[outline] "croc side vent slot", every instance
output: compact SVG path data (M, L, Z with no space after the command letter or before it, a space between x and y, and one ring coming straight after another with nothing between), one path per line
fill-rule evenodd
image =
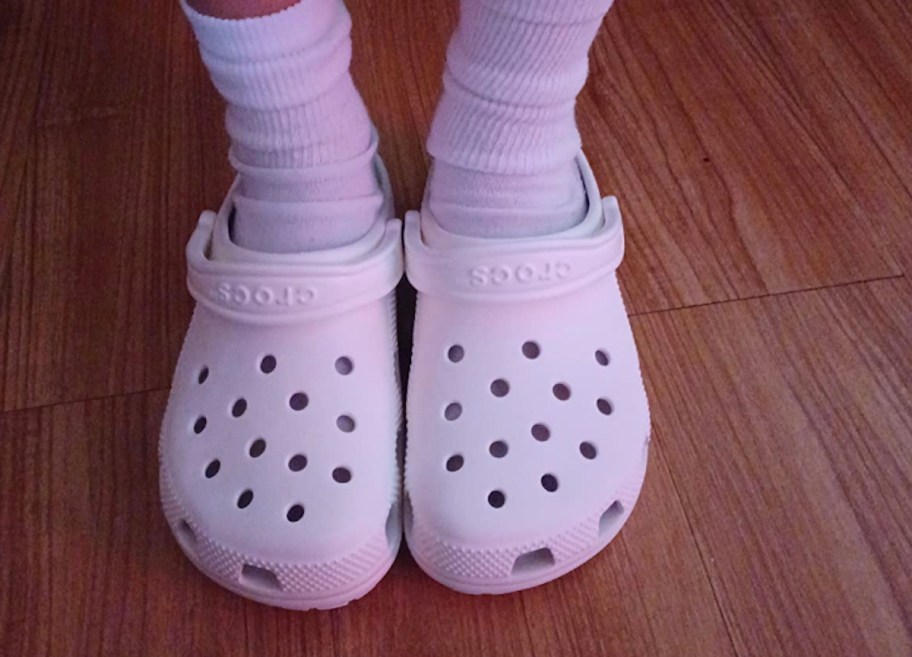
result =
M182 519L177 526L177 530L176 531L178 539L186 550L195 550L197 542L196 534L187 521Z
M599 521L599 535L603 536L614 530L624 513L624 508L620 501L615 501L602 514Z
M268 569L248 564L244 564L239 579L243 584L263 590L270 591L281 591L281 586L275 573Z
M512 575L520 575L529 574L550 568L555 565L555 559L552 552L549 548L545 547L536 550L524 553L518 556L514 562L512 570Z
M385 530L388 546L393 547L400 539L401 532L400 505L398 502L392 505L388 514L385 525Z

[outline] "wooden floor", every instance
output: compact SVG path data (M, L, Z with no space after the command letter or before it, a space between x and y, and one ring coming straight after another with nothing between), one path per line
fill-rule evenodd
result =
M578 121L603 190L620 196L630 238L622 276L654 411L654 448L641 504L620 537L595 560L554 584L502 598L472 598L449 592L423 575L405 551L374 593L340 611L296 614L264 607L229 594L196 573L169 535L157 502L157 435L172 370L192 306L184 288L183 247L200 209L216 205L230 180L220 102L211 88L175 0L10 0L0 16L0 655L18 656L171 655L505 656L888 657L912 655L912 7L907 0L618 0L594 49L591 81L581 97ZM457 15L451 0L351 0L355 23L355 74L377 123L401 210L419 204L427 168L422 143L439 89L445 42Z

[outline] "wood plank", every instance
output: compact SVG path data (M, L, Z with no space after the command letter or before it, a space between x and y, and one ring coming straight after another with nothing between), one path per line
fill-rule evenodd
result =
M818 49L821 55L812 61L828 65L850 81L844 85L846 111L841 121L835 116L820 116L814 125L823 130L835 126L825 138L834 148L842 166L847 185L851 187L862 212L880 229L876 234L877 239L888 247L907 275L912 274L912 132L910 128L909 109L912 105L912 8L905 2L891 2L888 9L875 4L844 2L843 7L826 18L826 40ZM852 124L849 131L843 127L848 123ZM810 70L808 77L816 78Z
M0 336L5 364L0 376L0 409L15 409L167 386L192 306L185 288L184 245L202 208L217 207L232 178L226 156L228 143L222 128L223 108L198 58L190 31L185 29L162 77L168 79L167 91L142 110L98 118L86 117L38 127L30 158L32 171L11 243L16 259L0 289Z
M708 0L695 0L671 7L655 0L617 4L595 49L592 81L581 102L580 120L606 190L619 192L627 212L630 250L623 279L634 313L896 274L910 207L900 164L909 133L899 127L908 73L899 73L906 50L880 48L879 55L843 53L839 69L820 83L817 68L803 65L794 40L830 54L838 42L833 16L808 14L798 3L785 15L777 3L759 2L733 13ZM0 330L18 341L6 351L0 408L11 409L166 386L189 308L183 284L182 245L200 208L217 206L229 180L220 102L201 67L190 32L178 11L145 11L125 0L108 13L82 0L57 7L46 28L54 45L48 56L40 130L28 147L17 145L12 194L19 230L7 219L8 243L32 251L2 285ZM438 93L445 43L456 19L452 3L398 0L390 7L366 0L353 3L356 77L374 111L402 209L419 204L427 165L422 143ZM905 10L885 7L881 16L860 15L894 43L907 34L884 19ZM101 63L105 51L123 46L126 54L106 73ZM838 124L834 112L863 106L870 93L872 108ZM138 15L154 25L134 40L136 26L117 23ZM65 35L70 25L81 21L91 26L84 35ZM88 302L101 305L103 317L84 317ZM886 88L872 64L889 64ZM88 217L104 217L90 232L83 229ZM24 177L25 157L35 164L31 180ZM401 305L408 312L412 298L404 292ZM75 60L87 62L78 72L71 68Z
M825 152L842 179L841 195L835 197L892 257L908 274L912 259L912 132L908 128L908 114L912 99L912 11L908 3L886 0L874 3L839 0L825 5L807 0L785 3L781 0L757 0L747 3L726 6L718 18L738 25L742 34L766 40L783 56L773 72L792 96L792 106L817 147ZM780 5L774 12L768 5ZM744 5L755 5L747 12Z
M33 2L19 3L4 9L0 22L0 121L0 278L8 270L11 251L12 235L17 218L21 216L25 193L26 169L30 144L33 138L34 115L38 100L39 85L42 69L42 56L46 43L46 36L43 30L47 9L45 1L38 0Z
M912 352L912 285L906 278L638 317L635 323L649 376L657 440L663 448L740 655L908 655L912 640L912 578L907 567L912 559Z
M145 2L141 0L110 0L102 4L91 0L69 0L65 2L54 3L45 20L43 31L48 40L45 68L46 73L41 80L41 100L38 113L40 123L58 123L114 116L153 104L165 90L165 67L171 46L170 33L172 26L183 20L177 2Z
M85 121L72 125L40 128L38 132L34 199L29 216L19 220L14 238L14 251L30 255L9 273L9 295L0 301L6 325L17 329L3 336L5 348L10 351L1 389L3 408L19 408L166 385L190 307L184 295L171 293L182 285L181 240L168 241L174 231L162 230L159 219L165 210L161 201L162 176L155 166L161 159L159 139L149 131L151 125L145 114ZM137 171L137 175L124 179L124 171ZM168 324L168 317L179 317L179 324Z
M604 191L620 194L631 248L622 276L644 358L655 419L652 464L641 504L618 541L585 567L542 589L492 599L450 593L424 576L405 552L374 593L342 611L300 614L270 609L227 593L198 574L174 545L158 509L156 443L169 377L192 306L184 288L183 246L201 208L217 206L231 178L220 105L177 4L16 1L0 20L0 478L0 653L12 655L527 655L912 656L912 291L912 130L912 5L902 0L744 0L619 0L597 42L578 118ZM423 142L440 88L446 41L457 19L454 0L348 0L355 20L353 71L378 126L401 212L420 203L428 167Z
M578 117L588 150L605 191L618 194L626 213L629 253L625 284L634 312L680 307L896 275L901 269L871 229L865 214L870 208L856 198L843 173L844 160L808 122L812 118L796 99L791 81L780 72L801 69L805 56L788 45L796 29L787 21L762 21L758 14L737 17L727 2L696 0L679 3L647 0L616 4L593 50L590 82L580 99ZM844 105L843 93L883 106L876 76L857 65L857 57L848 52L824 85L807 83L798 94L818 94L817 107ZM881 157L873 162L865 178L898 213L905 205L906 191L877 184L888 167ZM902 88L907 107L912 100L912 90ZM822 21L814 28L825 32L832 24ZM893 114L893 130L902 130L898 117ZM902 31L912 35L912 24L905 22ZM847 82L842 70L856 68ZM897 53L894 61L910 61Z
M354 43L352 74L381 133L381 152L391 172L400 217L407 210L419 207L423 197L428 164L424 143L440 90L447 42L456 22L456 4L448 0L431 0L424 2L409 0L356 0L347 4L353 16L352 38Z
M589 564L551 585L520 594L480 598L453 593L423 575L405 551L376 591L346 608L331 612L295 613L251 603L212 584L186 560L171 537L158 506L156 444L166 393L159 391L0 414L0 468L5 493L0 498L0 529L6 557L0 570L0 643L7 655L326 655L581 655L620 654L648 657L678 655L683 644L698 654L734 656L698 552L660 451L654 453L653 468L637 512L618 540Z

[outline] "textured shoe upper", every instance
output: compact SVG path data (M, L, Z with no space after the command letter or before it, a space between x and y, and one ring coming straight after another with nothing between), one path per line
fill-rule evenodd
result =
M161 438L161 466L170 501L165 510L175 531L184 522L195 534L252 564L306 564L340 562L372 541L387 540L389 518L395 519L398 485L396 446L401 412L396 360L395 311L392 292L402 273L400 221L380 221L358 246L296 259L286 257L258 262L222 262L210 258L214 240L227 235L230 203L218 215L205 212L188 246L189 286L198 303L177 365ZM225 578L237 574L219 572L219 562L201 564Z
M623 254L623 233L616 203L611 199L600 202L588 166L581 162L591 202L588 234L519 240L474 240L451 246L435 246L424 239L433 217L409 215L406 228L406 253L409 278L419 291L408 407L409 436L406 483L413 511L413 532L464 549L521 551L542 545L563 553L562 545L550 544L586 523L590 545L598 541L598 520L642 470L649 427L648 409L634 341L614 272Z

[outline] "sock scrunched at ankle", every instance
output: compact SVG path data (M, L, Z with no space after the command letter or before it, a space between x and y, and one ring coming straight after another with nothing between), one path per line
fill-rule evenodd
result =
M181 2L199 42L200 52L216 88L227 102L226 125L231 141L230 161L241 177L233 238L241 246L258 251L284 253L308 251L344 245L364 236L374 221L381 200L372 160L376 146L367 110L350 74L351 48L351 18L341 0L303 0L288 8L270 15L240 19L224 19L204 15Z
M431 210L444 229L459 234L483 237L527 237L557 232L577 224L585 214L585 195L575 158L581 143L574 115L576 99L588 76L588 52L612 0L462 0L460 21L448 49L443 93L429 135L428 150L435 160L427 193Z

